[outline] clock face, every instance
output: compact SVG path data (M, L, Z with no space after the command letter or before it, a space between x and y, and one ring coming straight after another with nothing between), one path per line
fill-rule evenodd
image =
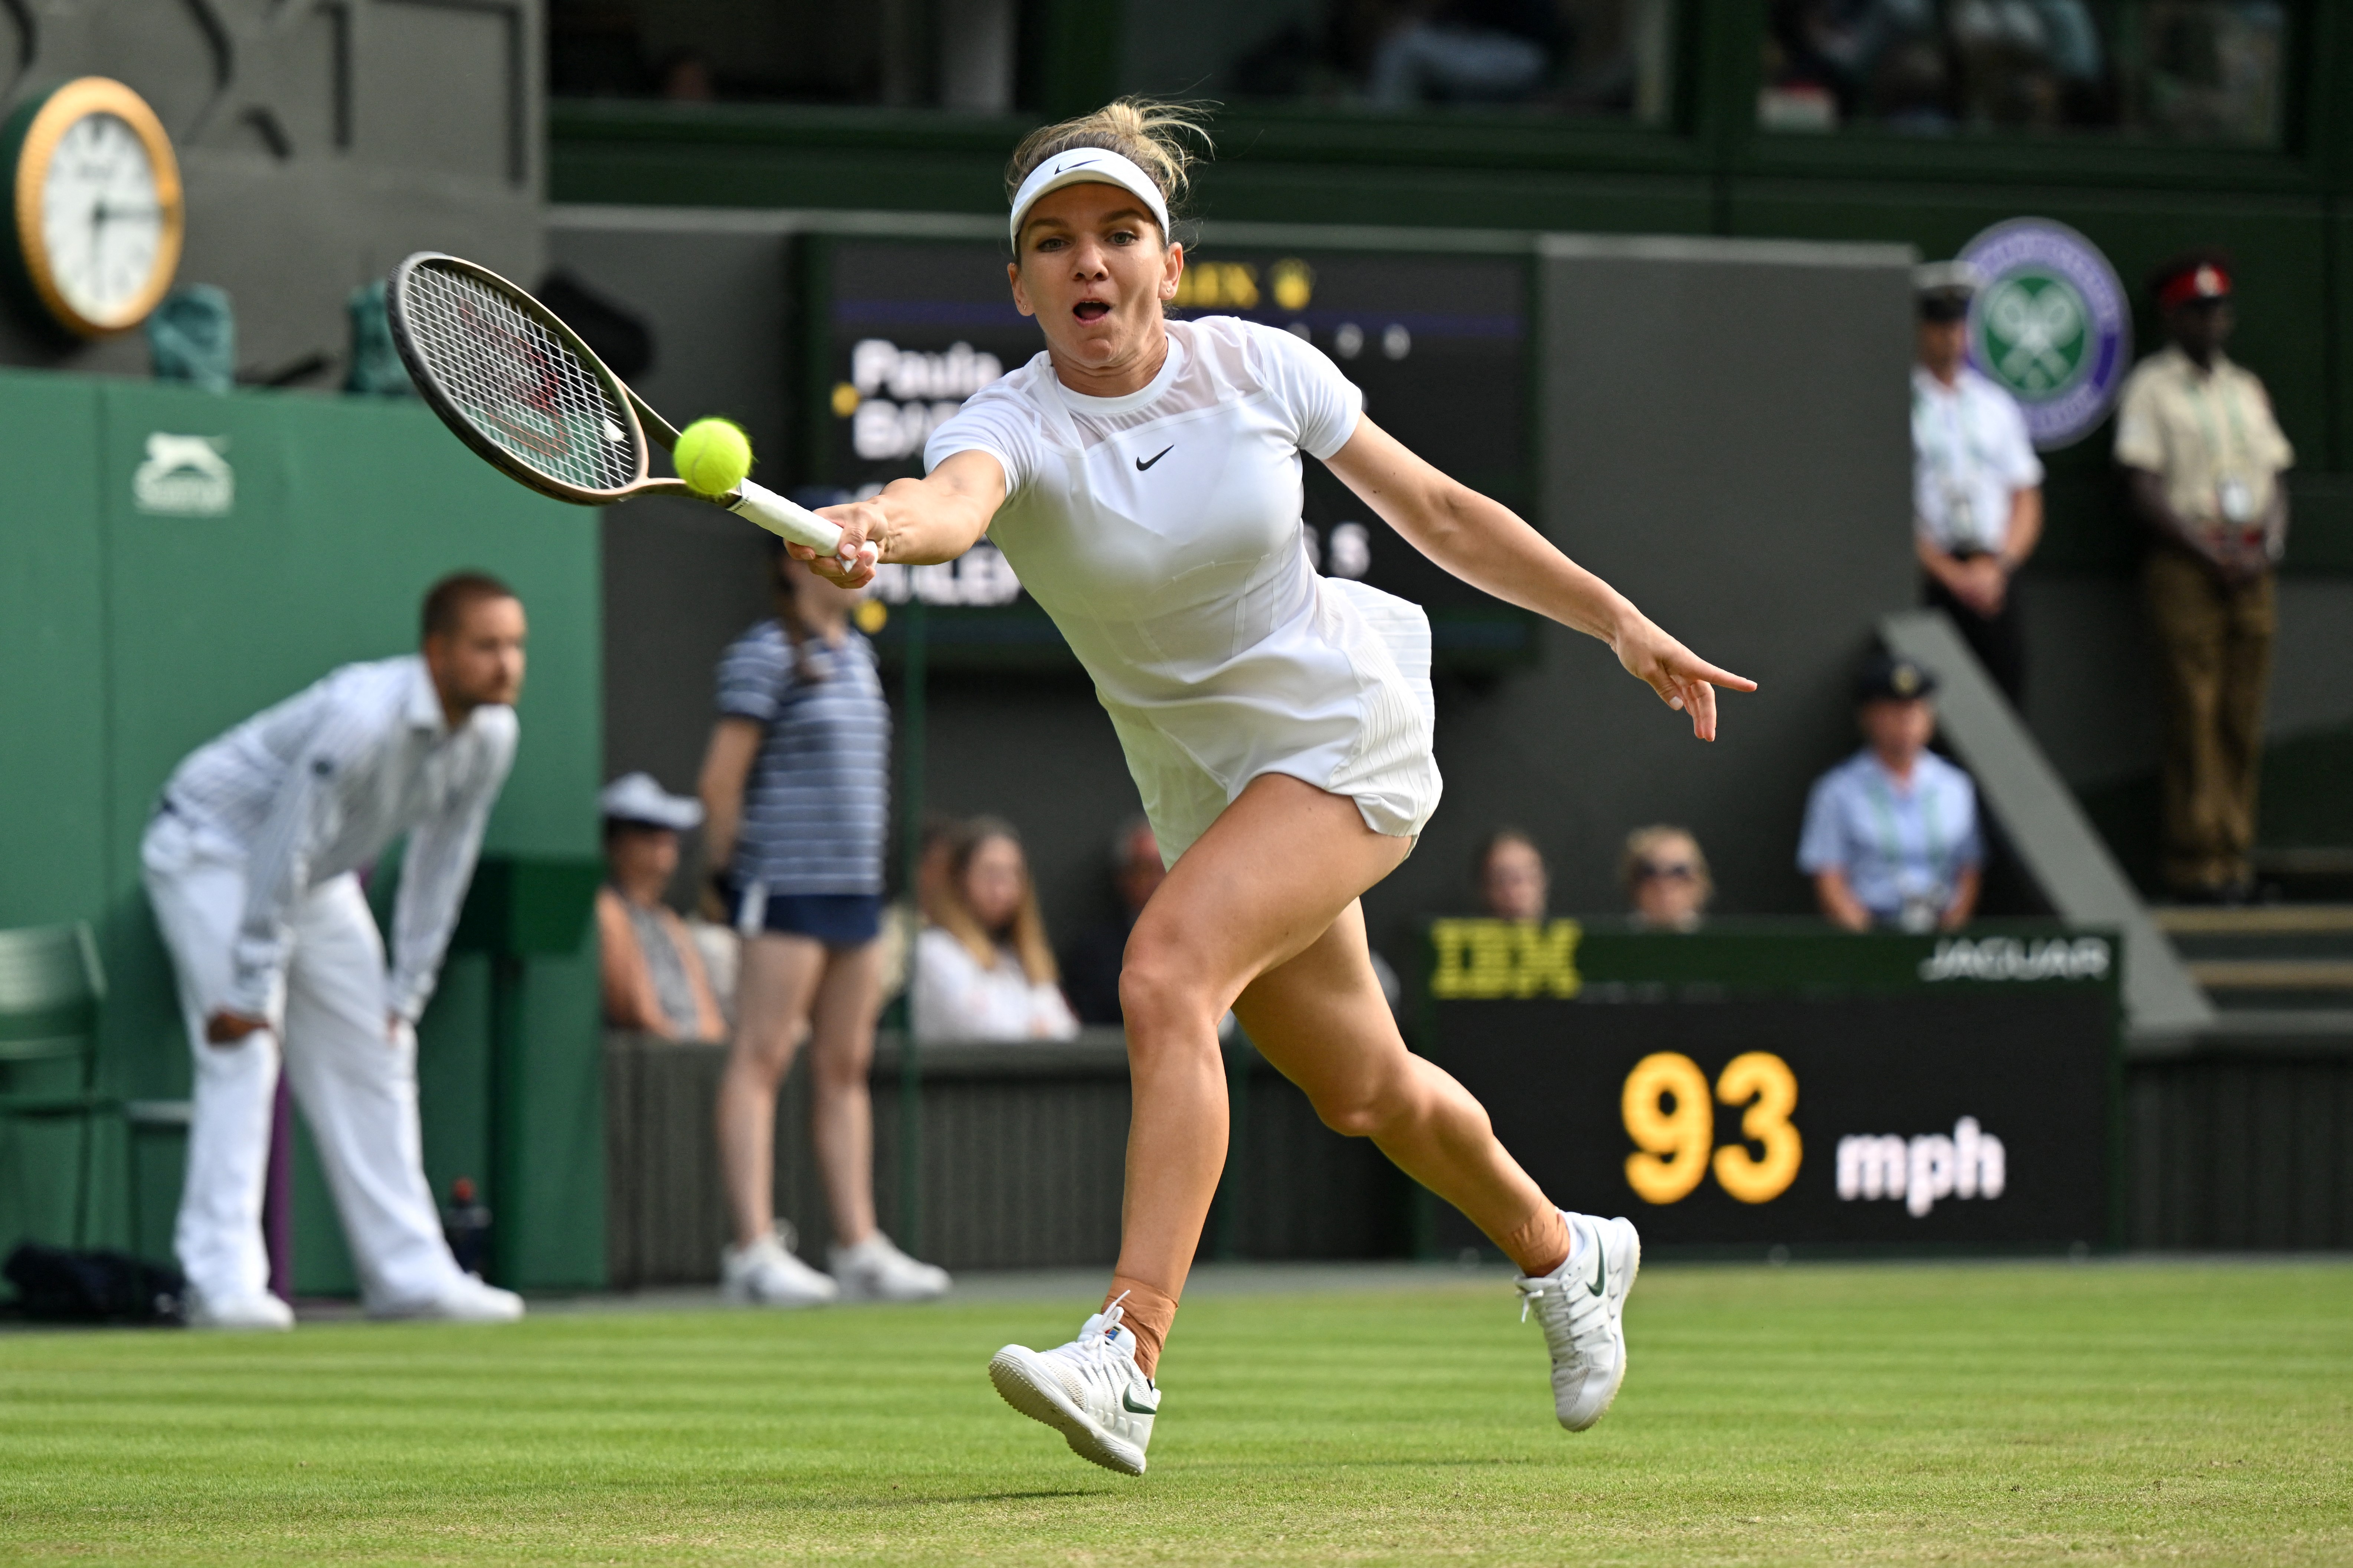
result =
M101 111L84 114L64 129L50 156L42 187L41 236L55 288L76 314L93 322L115 320L149 290L164 240L166 215L159 196L157 173L144 143L121 115Z
M78 336L97 337L135 327L164 298L177 268L185 231L184 189L170 139L151 108L132 89L110 79L87 76L26 102L0 126L0 158L15 199L0 205L0 279L36 317Z

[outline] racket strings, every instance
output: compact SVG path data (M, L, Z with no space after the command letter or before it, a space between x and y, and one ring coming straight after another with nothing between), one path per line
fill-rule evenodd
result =
M413 269L404 307L410 336L446 396L474 428L518 462L557 482L588 490L617 491L638 480L640 467L626 416L600 376L558 336L498 289L466 273L428 264Z

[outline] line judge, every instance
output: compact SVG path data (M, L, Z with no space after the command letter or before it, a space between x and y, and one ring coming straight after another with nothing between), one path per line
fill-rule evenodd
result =
M275 1089L282 1062L312 1133L372 1316L487 1321L519 1319L522 1299L462 1271L448 1250L421 1163L414 1026L431 994L489 814L514 758L526 629L522 605L502 582L470 572L444 578L423 600L421 653L344 666L189 754L167 781L142 844L143 879L174 968L194 1058L194 1110L174 1249L190 1284L190 1325L223 1329L289 1329L291 1310L269 1291L260 1219ZM357 876L401 834L409 836L394 919L391 964Z

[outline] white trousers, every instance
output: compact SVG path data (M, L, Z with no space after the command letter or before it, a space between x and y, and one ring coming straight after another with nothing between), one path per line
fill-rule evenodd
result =
M438 1299L459 1281L422 1167L413 1028L389 1029L383 942L356 878L346 873L311 889L293 915L294 940L284 986L269 1010L271 1026L225 1047L205 1040L206 1021L228 994L234 942L246 901L245 858L235 847L164 813L151 825L142 842L143 880L174 963L194 1061L193 1116L174 1249L195 1290L219 1301L266 1292L269 1268L261 1220L275 1092L281 1062L314 1141L369 1307L383 1310Z

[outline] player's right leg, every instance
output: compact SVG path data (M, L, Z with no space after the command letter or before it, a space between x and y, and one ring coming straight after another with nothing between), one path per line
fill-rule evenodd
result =
M242 859L206 847L180 818L163 813L152 823L142 843L142 879L173 964L193 1061L192 1111L183 1195L174 1232L174 1251L190 1285L186 1316L192 1326L229 1329L287 1329L293 1315L268 1289L269 1267L260 1225L276 1085L281 1063L277 1030L257 1030L237 1042L217 1046L206 1041L206 1020L229 993L234 939L244 911L246 882Z
M733 1302L779 1307L815 1306L836 1299L835 1281L801 1260L793 1251L789 1227L779 1224L773 1208L776 1107L781 1086L808 1026L812 1005L826 967L825 946L807 937L764 931L744 938L738 982L736 1026L717 1093L714 1115L723 1179L734 1221L735 1239L721 1255L723 1295Z
M1570 1430L1583 1430L1600 1419L1622 1382L1626 1365L1621 1311L1640 1261L1640 1242L1631 1223L1560 1212L1497 1141L1484 1109L1445 1071L1407 1051L1371 966L1360 907L1352 906L1314 945L1250 984L1235 1009L1261 1052L1306 1093L1324 1123L1345 1135L1368 1137L1401 1169L1462 1212L1519 1267L1525 1310L1539 1318L1550 1353L1557 1419Z
M1120 994L1127 1029L1134 1109L1127 1150L1121 1255L1104 1306L1070 1343L1044 1352L1009 1344L990 1363L992 1381L1013 1407L1061 1431L1075 1452L1108 1468L1141 1474L1159 1395L1152 1379L1225 1159L1229 1123L1218 1022L1251 980L1307 948L1369 888L1402 860L1410 844L1372 832L1353 802L1284 775L1257 778L1179 858L1138 919L1126 952Z

